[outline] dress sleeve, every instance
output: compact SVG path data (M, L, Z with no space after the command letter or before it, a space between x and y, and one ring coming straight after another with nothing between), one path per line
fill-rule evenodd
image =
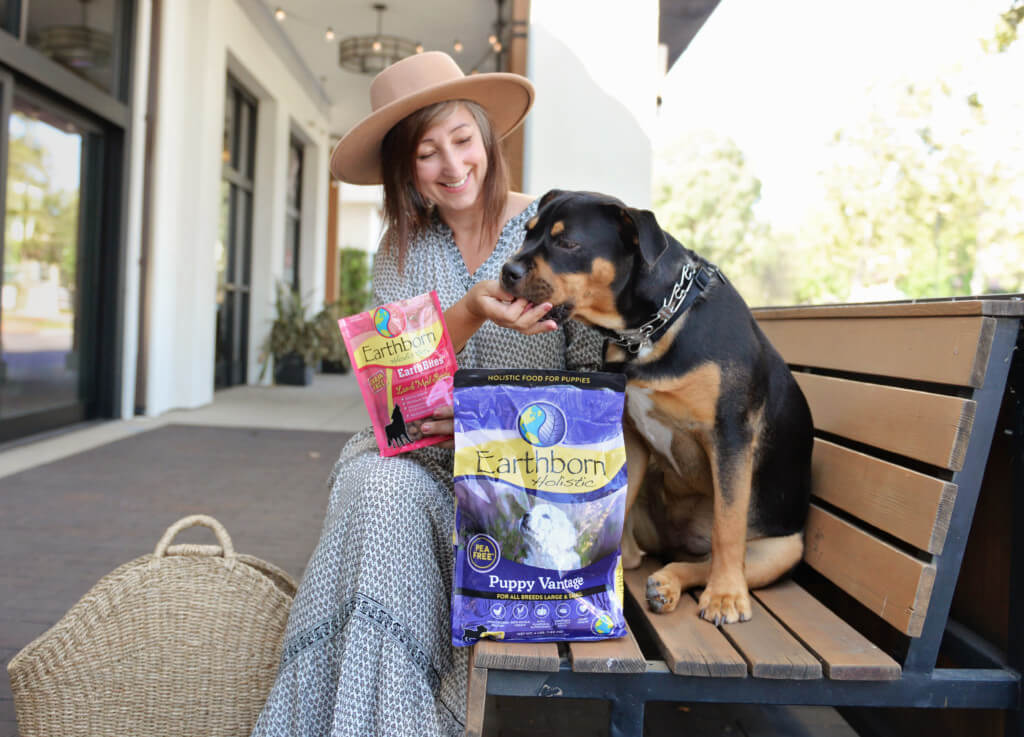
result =
M604 351L604 336L595 329L589 326L574 320L567 320L564 325L564 329L566 337L565 360L567 369L573 371L598 371L602 367Z

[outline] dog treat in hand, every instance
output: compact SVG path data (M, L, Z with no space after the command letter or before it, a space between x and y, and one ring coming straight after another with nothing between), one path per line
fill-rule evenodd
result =
M454 394L456 527L454 539L456 561L452 603L452 640L459 647L487 638L514 641L598 640L625 636L620 545L627 492L627 474L622 426L625 377L619 374L551 371L473 369L456 372Z
M456 361L436 292L430 293L388 304L339 320L339 326L371 420L381 455L389 456L445 441L444 435L423 435L420 427L439 406L452 405L452 384Z

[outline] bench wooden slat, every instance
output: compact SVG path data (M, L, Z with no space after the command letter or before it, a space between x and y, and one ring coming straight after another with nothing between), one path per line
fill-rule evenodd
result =
M792 580L786 579L771 586L754 592L755 597L781 621L821 662L827 677L834 680L898 680L902 670L899 664Z
M790 364L896 377L979 388L984 382L984 371L993 340L996 320L987 317L893 318L882 320L867 318L804 320L763 320L759 324L781 355Z
M660 651L669 669L677 675L716 677L745 677L747 673L747 663L718 628L697 616L697 603L692 597L683 595L675 612L663 615L650 612L645 601L646 581L649 575L659 569L662 565L648 560L638 569L626 571L624 576L627 589L637 603L651 628Z
M1024 302L1018 298L1010 299L989 299L965 298L952 300L885 303L858 303L787 307L760 307L752 310L758 321L793 319L824 319L858 317L934 317L982 315L987 316L1017 317L1024 316Z
M817 658L806 650L756 599L752 599L752 619L747 622L722 625L723 631L749 663L751 675L756 678L808 680L822 678L822 667Z
M867 607L899 630L911 636L920 636L935 577L935 564L922 562L812 503L805 533L805 561Z
M646 671L646 661L631 630L627 630L627 635L621 638L592 642L569 642L569 658L573 671L580 672L615 673L641 673Z
M508 670L555 672L559 670L560 662L557 643L546 643L502 642L496 641L482 640L474 645L475 667L480 668L490 668Z
M945 395L796 372L795 376L811 407L815 428L952 470L961 470L977 404L973 401Z
M936 554L942 552L957 491L955 484L843 447L822 439L816 439L812 462L812 488L815 496L923 550Z

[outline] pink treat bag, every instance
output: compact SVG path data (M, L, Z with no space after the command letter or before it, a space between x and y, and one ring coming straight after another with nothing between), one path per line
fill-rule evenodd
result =
M444 436L424 436L420 429L422 422L431 417L436 407L452 404L453 375L457 367L453 348L436 292L432 292L380 306L372 310L340 319L339 326L371 420L381 455L390 456L444 441Z

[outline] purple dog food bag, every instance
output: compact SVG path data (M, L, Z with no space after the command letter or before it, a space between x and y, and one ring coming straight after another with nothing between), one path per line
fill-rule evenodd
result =
M456 528L454 533L455 573L452 602L452 641L459 647L484 639L512 641L599 640L624 636L623 583L620 547L627 491L627 472L622 427L625 377L619 374L552 371L467 369L456 371L454 383Z

